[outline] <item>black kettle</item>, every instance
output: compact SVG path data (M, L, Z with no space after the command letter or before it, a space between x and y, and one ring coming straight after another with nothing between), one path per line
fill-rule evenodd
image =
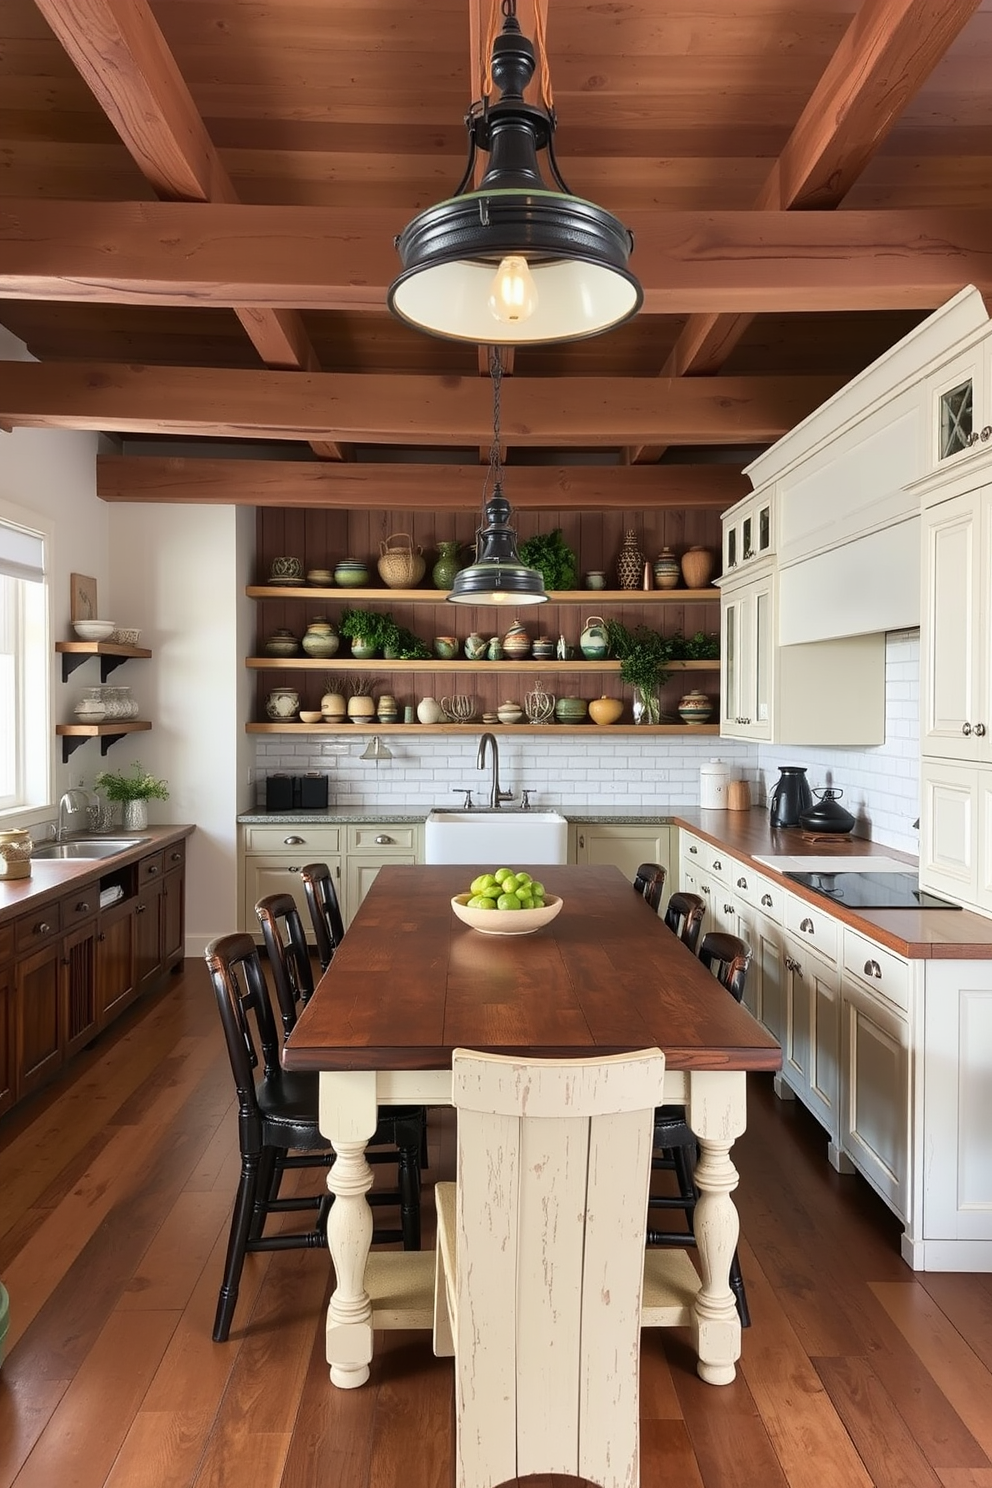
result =
M806 767L780 767L780 777L772 791L770 799L770 823L773 828L798 826L803 812L813 807L813 800L809 785L806 780Z
M816 804L801 813L800 822L803 829L812 833L826 833L845 834L850 833L855 824L855 817L837 803L843 792L837 789L826 788L815 793L819 798Z

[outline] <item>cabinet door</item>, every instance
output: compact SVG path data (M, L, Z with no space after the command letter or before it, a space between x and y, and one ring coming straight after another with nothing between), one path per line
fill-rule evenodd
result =
M355 856L349 855L346 861L345 890L343 916L346 930L381 868L386 865L414 865L418 860L413 852L396 854L377 858L372 855Z
M61 961L61 943L57 940L50 940L36 951L23 956L15 963L14 976L15 1016L15 1053L18 1095L23 1097L41 1086L58 1071L63 1061L64 1053Z
M968 903L976 903L979 878L981 802L981 777L985 773L976 768L944 763L924 758L921 767L921 795L920 882L923 887Z
M254 908L259 899L278 893L291 893L296 903L305 929L309 929L311 923L300 873L301 866L316 859L302 855L298 851L293 855L247 856L244 860L244 885L243 928L260 940L261 934ZM333 876L344 919L347 925L347 897L344 890L340 857L330 857L325 854L319 860L327 862Z
M808 954L802 963L808 991L810 1010L810 1051L808 1092L805 1098L808 1107L821 1123L835 1145L839 1138L840 1036L840 974L838 968Z
M908 1215L910 1100L908 1038L908 1021L847 976L842 989L842 1093L840 1107L840 1141L845 1153L890 1207L904 1220Z
M96 969L96 923L94 919L65 935L62 942L62 952L64 1052L67 1057L89 1042L97 1034L99 1021Z
M922 715L921 748L924 755L969 761L989 758L988 695L983 674L987 664L982 622L991 567L985 563L983 528L983 493L971 492L935 506L927 514L925 534L925 585L922 639Z
M145 884L141 891L134 912L135 918L134 947L135 985L138 993L155 980L162 968L163 931L162 926L163 892L162 881Z
M748 904L738 899L738 933L751 948L752 956L745 985L744 1003L781 1044L784 1040L786 1025L785 969L783 950L783 934L779 926Z
M631 883L639 866L644 862L659 863L670 874L666 886L666 897L673 887L671 829L666 825L628 825L616 823L591 824L579 823L576 829L576 859L578 863L596 866L616 866Z
M184 956L185 940L185 871L181 868L167 873L163 881L162 928L163 932L163 963L167 966L175 966L181 962Z
M987 1269L992 1230L992 1086L988 1075L992 1064L992 962L935 961L926 962L923 1062L925 1093L920 1151L922 1170L923 1237L927 1242L942 1240L979 1241L985 1245L958 1249L967 1270ZM949 1269L938 1250L934 1269Z
M14 995L11 972L13 952L13 934L11 928L0 928L0 1116L12 1106L16 1098L15 1068Z
M135 903L132 898L119 902L100 912L97 931L96 952L97 1009L100 1026L105 1026L135 994L135 957L134 953Z
M721 733L731 737L766 739L771 738L773 686L773 648L772 575L766 574L748 586L724 593L721 604L723 675Z

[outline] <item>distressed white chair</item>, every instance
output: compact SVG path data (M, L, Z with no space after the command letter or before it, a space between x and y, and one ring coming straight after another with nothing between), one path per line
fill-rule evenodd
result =
M572 1474L607 1488L635 1488L639 1480L639 1366L645 1229L655 1110L662 1098L664 1055L656 1048L635 1053L581 1061L529 1060L455 1050L453 1058L453 1103L458 1113L457 1184L437 1184L438 1233L434 1333L435 1353L456 1355L456 1488L488 1488L528 1474ZM691 1293L682 1299L678 1320L687 1322Z

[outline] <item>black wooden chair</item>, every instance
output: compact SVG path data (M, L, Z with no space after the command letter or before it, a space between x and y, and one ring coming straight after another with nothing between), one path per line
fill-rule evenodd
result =
M217 1000L237 1092L241 1169L213 1332L214 1342L227 1341L236 1304L245 1257L248 1252L326 1246L327 1217L333 1198L329 1192L281 1199L278 1192L286 1169L331 1167L335 1154L318 1127L318 1077L316 1073L283 1071L279 1060L282 1043L259 953L250 935L239 933L214 939L206 948L205 957ZM370 1140L370 1145L388 1142L397 1147L402 1197L412 1217L408 1234L393 1230L374 1231L373 1242L404 1240L405 1248L420 1249L419 1156L423 1125L416 1107L412 1116L395 1107ZM268 1216L288 1211L315 1211L314 1225L306 1231L263 1233Z
M642 863L636 871L633 882L633 890L640 893L655 912L659 912L667 874L666 867L653 863Z
M326 971L345 932L338 899L330 868L326 863L310 863L301 868L300 875L313 928L318 955L322 971Z
M649 1195L647 1246L687 1247L696 1245L693 1229L695 1207L699 1195L694 1180L694 1170L697 1154L696 1138L688 1124L684 1106L668 1105L658 1108L655 1115L653 1169L673 1171L678 1192L672 1195ZM704 936L699 948L699 958L737 1001L741 1001L751 954L750 948L739 938L728 933L714 931ZM750 1316L738 1253L735 1247L729 1279L742 1327L750 1327ZM655 1228L651 1221L652 1211L664 1213L679 1211L684 1215L684 1227L672 1230Z
M675 891L670 895L664 918L666 926L674 932L695 955L705 909L705 903L701 896L682 891Z

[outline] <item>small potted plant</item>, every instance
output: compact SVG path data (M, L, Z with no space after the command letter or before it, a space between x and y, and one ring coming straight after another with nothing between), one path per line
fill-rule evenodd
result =
M668 666L672 658L672 639L639 624L631 631L619 621L607 620L606 626L611 652L621 663L620 678L634 689L634 720L639 723L657 724L661 721L659 690L669 675Z
M170 796L166 781L155 777L146 771L139 762L134 761L130 773L103 771L98 774L94 783L95 790L105 796L108 802L123 803L123 829L133 831L145 829L148 824L148 800L153 799L167 800Z

